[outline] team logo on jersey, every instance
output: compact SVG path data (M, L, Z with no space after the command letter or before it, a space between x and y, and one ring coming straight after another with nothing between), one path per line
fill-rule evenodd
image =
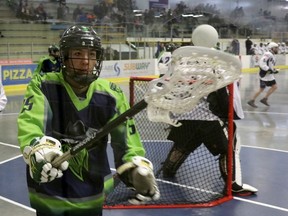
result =
M119 93L122 93L122 89L114 83L110 83L110 89Z

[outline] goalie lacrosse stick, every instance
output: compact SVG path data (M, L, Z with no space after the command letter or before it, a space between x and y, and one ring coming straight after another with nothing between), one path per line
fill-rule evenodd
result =
M171 118L171 113L184 113L191 110L198 102L200 98L207 95L212 92L229 84L240 78L241 70L241 63L235 56L212 49L208 48L192 46L187 46L176 49L173 53L169 71L163 77L152 80L149 84L148 90L145 94L143 99L128 110L107 124L98 131L93 133L88 137L67 151L61 156L55 159L52 163L53 166L57 167L63 162L70 159L84 148L89 149L93 148L97 146L97 141L108 134L115 128L147 107L149 121L162 122L177 126L177 121Z

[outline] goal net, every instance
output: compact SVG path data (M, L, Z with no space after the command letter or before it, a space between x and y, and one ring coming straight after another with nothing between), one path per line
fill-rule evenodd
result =
M216 205L232 199L231 190L231 176L231 168L228 169L228 177L224 175L220 168L220 164L219 155L213 156L207 148L202 144L191 153L186 158L177 171L176 175L172 178L163 177L162 166L174 143L167 138L171 126L164 123L152 122L148 120L146 109L134 116L135 123L140 135L146 150L146 157L153 162L155 175L161 194L160 200L149 202L148 204L136 206L129 204L127 200L133 195L133 191L129 190L122 182L116 180L114 191L108 195L106 199L105 208L162 208L201 207L207 207ZM130 100L131 106L143 99L144 95L148 88L149 82L154 78L131 77L129 86L130 92ZM228 165L232 163L228 153ZM197 115L201 115L200 111ZM230 133L228 128L228 134ZM228 140L230 139L228 135Z

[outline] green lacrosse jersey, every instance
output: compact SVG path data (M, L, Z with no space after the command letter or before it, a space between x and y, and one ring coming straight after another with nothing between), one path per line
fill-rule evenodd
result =
M48 56L43 56L39 61L37 67L34 72L34 73L38 73L42 74L50 72L60 72L61 70L61 65L60 60L59 58L55 58Z
M100 129L122 113L129 109L129 105L122 90L115 84L103 79L98 79L91 84L86 94L80 97L76 95L70 86L64 79L62 72L59 73L35 74L28 85L25 95L22 108L18 118L18 139L21 151L37 139L45 135L53 137L61 141L64 152L75 143L65 141L82 140L89 134L89 131L95 131ZM113 189L113 182L107 152L107 146L110 141L114 155L114 160L116 168L126 162L131 161L132 157L137 155L141 156L145 156L145 151L140 140L140 136L136 129L133 118L129 118L124 122L110 132L109 140L107 135L100 139L96 147L88 151L85 148L69 161L69 168L63 172L63 177L54 180L48 183L37 183L29 176L29 168L27 165L27 180L31 205L38 212L44 215L54 216L58 215L73 216L91 216L102 215L102 207L106 193Z

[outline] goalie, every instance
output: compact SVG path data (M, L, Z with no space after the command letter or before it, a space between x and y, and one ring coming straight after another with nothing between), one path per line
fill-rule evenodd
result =
M203 97L196 106L188 113L178 115L174 117L182 124L180 127L172 127L168 137L168 139L174 142L174 143L163 165L162 169L164 178L170 178L175 176L177 171L187 157L203 143L213 156L219 156L219 168L225 182L227 176L226 159L228 144L227 131L228 127L227 123L228 113L228 95L226 87L223 88L211 93L207 97ZM242 183L240 160L239 156L240 152L240 145L239 140L236 139L236 126L234 122L234 135L233 158L233 174L232 191L234 195L241 195L243 196L257 193L257 189L247 184ZM234 119L240 119L244 117L237 83L234 83Z
M22 109L18 118L18 139L24 159L27 164L27 181L31 206L36 209L37 216L102 216L102 207L106 193L113 189L113 180L108 161L108 156L106 151L108 139L108 135L99 140L96 147L89 151L84 149L68 161L63 162L59 167L52 167L53 160L81 141L91 133L95 133L109 122L127 110L129 106L124 94L120 88L111 82L99 78L103 57L103 51L100 38L91 26L74 25L65 31L60 41L60 54L62 62L62 71L58 73L35 74L27 88ZM160 195L153 171L153 164L145 157L145 151L140 140L139 134L135 127L133 118L126 121L110 132L111 143L114 153L114 162L121 180L128 186L135 190L135 195L129 201L134 204L144 204L148 201L159 199Z

